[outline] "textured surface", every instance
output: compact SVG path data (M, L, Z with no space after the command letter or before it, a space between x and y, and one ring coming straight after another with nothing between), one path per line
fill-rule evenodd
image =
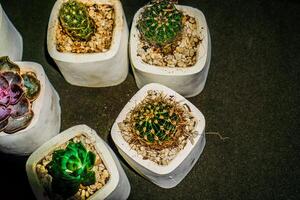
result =
M181 4L190 5L201 9L206 17L212 40L212 60L206 87L200 95L190 99L205 115L207 122L207 131L218 131L231 138L223 142L214 136L208 135L206 147L198 162L183 182L173 189L161 189L138 175L121 159L122 164L127 174L132 187L130 199L285 199L300 199L299 179L300 173L299 164L300 138L299 133L300 103L299 33L300 3L294 0L286 1L251 1L181 0ZM62 116L62 131L76 124L85 123L94 129L115 149L108 135L113 122L124 105L137 90L132 74L121 85L107 88L93 89L72 86L65 81L48 55L45 47L47 24L54 0L45 1L35 0L0 0L2 6L13 23L23 36L24 44L23 59L42 63L50 80L61 96ZM0 187L1 195L11 197L3 199L34 199L27 180L25 170L26 157L16 157L0 154L0 169L2 173ZM134 14L146 1L122 0L128 22L130 25Z

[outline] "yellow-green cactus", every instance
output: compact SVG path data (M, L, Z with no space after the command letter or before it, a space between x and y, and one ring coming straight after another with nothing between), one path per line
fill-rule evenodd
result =
M85 41L89 40L94 33L95 33L95 29L96 29L93 21L89 15L88 14L87 8L81 3L74 0L71 0L64 3L63 4L59 12L59 18L61 25L66 33L74 40Z

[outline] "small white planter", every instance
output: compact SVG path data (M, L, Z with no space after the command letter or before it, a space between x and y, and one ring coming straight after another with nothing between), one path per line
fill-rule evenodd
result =
M51 57L52 57L62 73L65 79L71 84L79 86L92 87L105 87L119 84L126 79L128 72L128 33L128 28L124 12L120 1L116 0L92 0L96 3L110 4L114 7L115 13L115 28L114 26L112 41L110 49L106 52L102 53L90 53L82 54L58 52L56 48L56 27L59 22L58 17L58 12L64 0L57 0L52 10L49 22L47 40L48 51Z
M148 64L142 61L142 60L137 54L137 50L139 39L139 32L137 28L137 22L141 13L145 7L139 9L137 13L135 14L131 28L130 39L130 58L131 64L134 74L137 86L140 88L147 84L152 83L159 83L171 88L182 95L186 97L190 97L198 95L204 88L207 77L210 64L211 53L211 49L210 38L208 29L205 17L201 11L195 8L190 7L186 6L176 5L177 8L187 14L195 18L197 23L198 29L199 31L201 26L204 28L203 35L203 40L200 44L197 53L197 61L195 65L191 67L183 68L159 67Z
M20 61L22 60L23 46L23 41L21 35L13 25L5 13L0 4L0 56L9 56L11 60L16 61Z
M37 63L31 62L15 62L20 68L22 72L27 70L35 72L39 81L41 85L41 90L39 96L33 103L32 107L34 114L34 116L30 124L27 128L12 134L7 134L3 132L0 132L0 151L7 153L21 155L27 155L31 153L41 145L45 142L59 133L61 121L61 111L59 101L59 97L57 93L49 81L41 65Z
M124 158L137 172L157 185L163 188L170 188L174 187L179 184L192 168L198 159L204 148L205 144L205 136L204 132L205 126L205 120L203 114L191 103L182 96L170 89L162 85L153 83L145 86L137 92L125 106L117 118L112 128L111 132L112 138L118 149L120 153ZM168 165L159 165L149 160L145 160L134 150L130 146L124 139L118 126L118 123L123 121L128 113L142 100L146 97L147 93L150 90L161 91L165 94L174 95L176 101L182 102L182 104L186 103L190 108L194 117L196 118L197 122L195 129L199 134L194 140L194 144L193 146L189 140L186 145L176 156Z
M119 162L116 156L110 148L97 134L94 130L85 125L77 125L66 130L50 140L44 144L31 155L27 161L26 166L26 170L29 182L34 193L37 199L42 200L48 200L49 198L46 194L44 188L41 183L36 172L36 167L37 163L54 150L59 146L64 143L68 141L78 135L83 134L91 140L94 144L96 149L109 172L110 176L109 181L99 190L89 197L90 200L107 199L118 199L122 200L128 198L130 191L130 185L126 175Z

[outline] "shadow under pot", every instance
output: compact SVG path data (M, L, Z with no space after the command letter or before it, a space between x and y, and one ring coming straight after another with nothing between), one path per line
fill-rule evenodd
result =
M26 164L27 175L32 189L37 199L77 199L81 200L88 199L127 199L130 192L130 185L126 175L119 162L116 156L107 144L99 137L95 131L85 125L77 125L66 130L47 142L34 152L29 158Z
M112 128L111 133L112 138L120 153L129 164L141 175L155 184L163 188L171 188L179 184L192 168L195 164L203 151L205 144L205 136L204 132L205 126L205 120L203 114L191 103L182 96L170 89L162 85L153 83L145 86L136 93L125 106L117 118Z
M135 15L131 26L129 50L131 64L137 86L140 88L149 83L160 83L174 90L185 97L190 97L198 95L204 88L207 77L210 64L211 54L211 48L209 32L205 17L200 10L188 6L176 5L169 1L164 0L157 3L151 3L139 9Z
M6 153L21 155L27 155L31 153L42 144L59 133L61 121L61 111L59 103L59 96L49 81L41 65L33 62L11 62L8 57L0 57L0 151Z
M105 87L119 84L126 79L128 72L128 30L127 24L121 2L112 0L93 0L89 1L81 0L71 0L67 1L61 0L57 0L53 7L49 21L47 39L47 45L49 54L54 60L67 82L73 85L89 87Z
M12 60L16 61L20 61L22 60L23 46L23 41L22 37L18 31L11 22L0 4L0 56L9 56Z

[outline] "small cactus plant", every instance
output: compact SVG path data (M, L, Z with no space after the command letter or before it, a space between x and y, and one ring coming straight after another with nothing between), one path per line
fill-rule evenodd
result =
M175 101L173 97L167 96L162 93L157 93L154 91L149 91L145 99L140 102L130 113L129 117L126 118L119 126L128 127L126 128L120 128L122 132L125 129L130 132L132 136L130 143L138 143L158 150L178 145L178 138L182 136L188 136L192 133L185 127L189 125L189 120L187 116L190 116L189 112L186 108Z
M69 0L63 4L59 12L59 18L61 25L66 33L74 40L84 41L88 41L95 32L95 26L93 21L88 14L88 12L86 8L82 3L78 2L75 0Z
M95 173L92 169L95 163L96 156L93 152L87 151L81 142L76 143L71 140L65 149L57 150L53 152L52 160L46 167L49 173L52 177L52 184L51 182L53 192L60 195L65 198L69 197L77 193L79 189L80 185L87 186L94 184L96 181Z
M155 0L150 3L145 9L142 13L140 18L137 23L137 26L141 34L142 38L152 45L163 47L167 46L173 43L180 37L183 26L182 22L183 14L174 6L175 1L161 0Z

